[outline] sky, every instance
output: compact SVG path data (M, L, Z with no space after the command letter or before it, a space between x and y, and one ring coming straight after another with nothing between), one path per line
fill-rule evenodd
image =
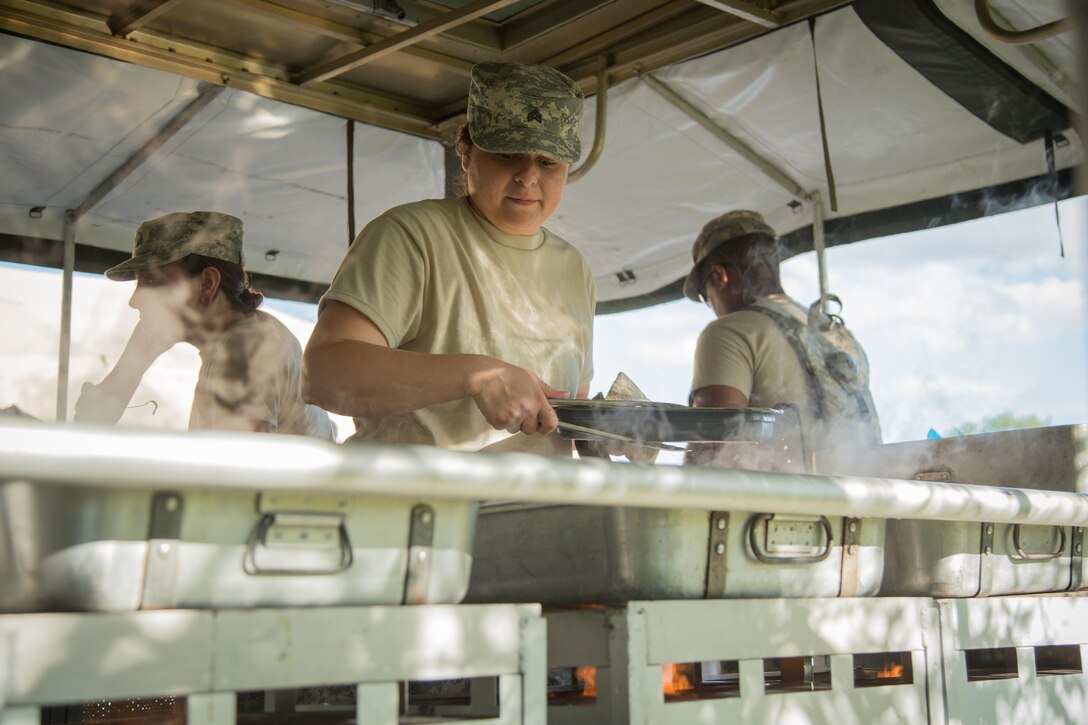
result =
M1088 247L1088 198L1080 197L1060 204L1065 257L1061 257L1053 204L958 224L828 249L829 289L843 300L843 318L865 349L870 363L872 393L881 418L885 442L924 439L931 427L941 432L1009 410L1019 415L1035 415L1056 425L1088 422L1088 299L1085 292ZM691 383L693 355L699 333L714 317L706 306L683 300L647 309L598 317L595 328L595 377L592 391L606 390L617 372L626 372L652 400L686 402ZM786 261L781 268L786 293L807 306L819 296L816 255L806 254Z
M943 433L969 422L1010 411L1018 415L1035 415L1053 425L1088 422L1088 298L1086 280L1088 249L1088 196L1060 204L1065 256L1061 256L1053 204L949 226L828 249L829 288L844 300L843 318L864 346L870 363L873 396L881 418L885 442L923 439L931 428ZM628 374L653 401L687 402L696 337L713 316L706 306L683 300L637 311L597 317L595 328L595 374L590 393L607 390L618 371ZM0 310L8 331L0 337L0 408L15 404L34 416L49 419L54 415L60 275L54 271L0 264ZM99 381L119 355L138 317L127 305L131 284L110 282L97 275L75 275L70 406L83 380ZM184 429L199 362L195 349L181 344L157 362L135 397L125 420L132 424ZM818 296L816 258L809 253L783 263L783 282L787 293L806 305ZM281 318L304 344L316 315L315 306L269 299L264 307ZM352 430L348 419L338 418L342 438Z

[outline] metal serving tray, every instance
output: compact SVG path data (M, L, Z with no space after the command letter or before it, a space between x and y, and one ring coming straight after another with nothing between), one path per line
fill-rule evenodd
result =
M426 502L351 494L263 492L243 489L164 491L103 488L15 481L0 482L0 612L75 611L121 611L169 608L228 608L419 603L458 603L465 595L470 567L475 505L462 502Z
M770 439L774 435L776 423L782 412L772 409L760 409L692 408L675 404L641 401L617 400L574 400L550 400L560 421L642 441L665 442L710 441L762 441ZM571 439L590 440L594 438L591 434L560 429L560 436Z
M614 604L646 599L870 596L878 592L882 575L884 522L830 517L805 517L755 513L517 504L483 504L478 516L473 570L466 602L538 602L551 605Z
M969 597L1088 589L1088 578L1083 557L1083 527L1064 527L903 520L887 522L885 576L881 594L911 596ZM893 444L867 449L817 453L817 473L857 475L1088 493L1088 425L1080 424Z

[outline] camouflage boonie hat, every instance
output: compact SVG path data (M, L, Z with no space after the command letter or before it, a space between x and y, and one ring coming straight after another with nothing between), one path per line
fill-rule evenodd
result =
M188 213L171 213L142 223L136 231L133 255L129 260L107 270L105 274L110 280L127 281L134 279L137 271L154 267L160 267L179 260L191 254L196 254L242 265L243 224L239 218L218 212L199 211Z
M476 64L472 69L468 103L468 127L473 144L486 151L494 153L537 153L562 162L575 163L582 154L578 131L583 109L583 94L573 81L560 72L548 66L488 62Z
M694 265L685 282L683 290L685 295L694 301L700 301L700 286L703 280L700 265L712 252L727 241L752 234L764 234L773 239L777 237L774 231L766 222L759 212L744 210L737 210L717 217L706 224L694 242L692 253Z

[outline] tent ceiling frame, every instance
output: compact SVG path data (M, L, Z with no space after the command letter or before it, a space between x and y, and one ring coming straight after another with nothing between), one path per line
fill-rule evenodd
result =
M508 51L541 37L572 21L619 0L582 0L575 4L567 4L545 3L529 10L526 18L514 20L502 28L502 50Z
M422 115L422 106L401 111L411 102L340 84L327 84L321 89L304 88L284 80L285 72L262 61L230 55L219 49L189 43L175 42L167 37L138 31L134 34L140 42L116 37L94 26L105 26L105 20L99 16L50 8L50 19L24 11L17 6L44 7L41 3L24 2L20 0L0 0L0 29L53 43L227 87L235 88L275 100L436 140L441 139L429 118Z
M440 34L474 19L517 2L519 0L475 0L460 9L432 19L395 35L344 56L313 67L304 71L293 78L294 82L304 86L313 83L328 80L362 65L416 44L426 39Z
M185 0L148 0L123 14L111 19L108 24L111 31L114 35L125 37L135 30L176 6L181 4Z
M300 11L266 0L224 0L233 4L246 7L279 19L284 22L303 26L328 38L343 41L356 43L364 46L380 42L386 38L381 35ZM400 51L468 76L474 63L452 56L410 45Z
M766 28L741 20L734 16L704 8L711 12L695 23L685 23L631 39L607 51L613 60L608 72L613 84L681 61L700 56L735 45L767 32ZM778 7L782 26L850 4L851 0L786 0ZM597 73L596 58L592 57L560 69L577 82L591 84Z
M501 53L503 49L500 25L486 18L480 17L468 22L456 25L444 33L446 37L459 43L466 44L491 53ZM427 0L417 0L421 22L427 22L436 17L443 16L450 12L450 7ZM387 32L391 35L400 32L409 26L393 20L387 20ZM310 3L320 3L324 0L303 0Z
M654 20L646 24L656 29L647 34L631 37L611 46L610 50L572 64L556 62L574 56L574 51L565 51L542 61L559 68L576 82L584 92L591 93L600 72L599 57L605 54L609 59L608 74L610 86L678 62L710 53L746 41L764 33L766 29L719 12L711 12L698 23L660 29L662 22L669 17L669 10L688 2L684 1L659 7ZM850 4L851 0L787 0L778 8L784 25L802 20L812 15L829 11ZM448 139L465 120L466 98L442 108L437 126ZM578 54L598 46L595 38L578 46Z
M410 84L396 94L375 89L353 79L319 80L346 73L348 68L385 56L387 62L403 52L424 63L415 84L433 83L425 67L431 65L464 78L483 52L497 60L505 58L504 36L519 50L512 59L558 66L591 95L596 89L602 55L609 57L609 84L735 44L767 32L766 27L691 0L665 0L637 14L617 16L620 0L547 0L501 24L480 17L515 0L478 0L454 12L426 0L419 0L421 23L413 27L322 0L223 0L248 14L246 21L282 33L294 26L335 41L359 44L362 48L335 61L300 71L278 61L244 55L200 40L178 38L152 29L151 15L165 12L183 0L150 0L123 21L48 0L0 0L0 30L6 31L244 91L272 99L430 139L451 142L452 131L463 121L466 99L459 87L456 103L427 101L434 93L413 93ZM783 25L849 4L852 0L780 0L772 12ZM598 10L617 20L592 36L555 30L579 23L592 28ZM125 38L114 35L109 23L119 30L132 29ZM356 27L351 20L365 16L365 27ZM730 2L738 7L754 4L755 0ZM564 46L566 36L580 38Z
M777 28L781 23L777 13L755 4L744 0L697 0L701 3L770 29Z

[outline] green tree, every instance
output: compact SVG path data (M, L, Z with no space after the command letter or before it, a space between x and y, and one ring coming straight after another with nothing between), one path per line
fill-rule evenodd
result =
M1015 415L1010 409L997 415L985 417L980 421L972 421L966 422L941 434L946 437L1003 431L1036 428L1050 425L1050 418L1041 419L1035 414L1021 416Z

